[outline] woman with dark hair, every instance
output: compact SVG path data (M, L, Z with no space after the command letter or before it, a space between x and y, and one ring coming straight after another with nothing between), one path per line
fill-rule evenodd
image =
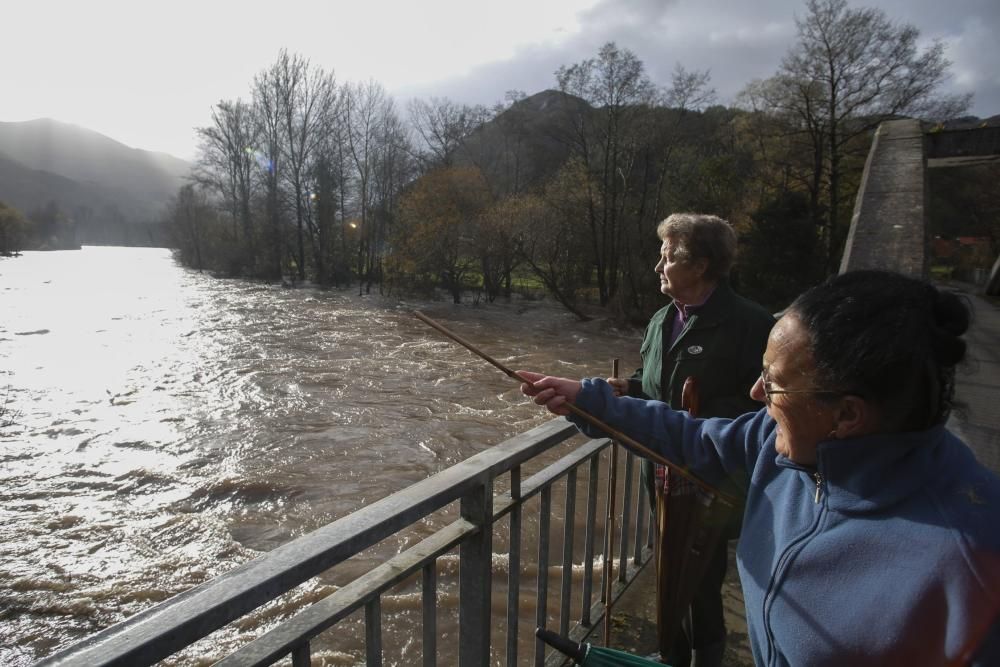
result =
M944 427L953 399L955 366L964 359L969 310L958 298L927 283L888 272L857 271L834 278L800 296L771 331L760 376L749 391L766 409L734 419L694 419L659 402L617 397L603 379L576 381L526 373L522 391L557 414L566 414L570 402L688 468L712 485L737 484L746 500L738 560L754 662L764 665L1000 665L1000 481L976 461L970 450Z

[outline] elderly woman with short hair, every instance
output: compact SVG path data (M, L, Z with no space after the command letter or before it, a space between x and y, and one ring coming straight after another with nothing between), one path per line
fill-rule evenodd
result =
M759 374L749 391L766 409L734 419L695 419L655 401L617 398L604 380L574 381L525 372L522 391L560 415L569 401L689 469L711 484L736 483L745 495L743 533L737 553L754 662L763 665L998 665L1000 654L1000 480L977 462L968 447L944 428L953 399L955 366L964 359L969 310L958 298L923 281L881 271L858 271L839 276L799 297L772 330Z
M757 408L745 391L759 373L759 366L774 319L764 308L734 293L727 280L736 255L737 237L728 222L716 216L692 213L676 213L659 223L657 234L662 243L655 270L660 279L660 291L671 298L671 303L654 314L647 326L641 350L642 366L628 379L608 379L618 395L659 399L681 409L687 384L688 407L697 407L698 417L734 417ZM676 667L686 667L694 657L695 667L720 667L723 658L726 636L721 589L727 569L728 553L726 540L721 540L706 557L705 572L691 604L689 620L673 642L668 636L674 631L659 622L661 657ZM653 506L659 532L668 530L671 502L676 514L690 491L683 480L671 480L662 467L656 469L658 482L654 485L653 464L643 460L642 475ZM657 599L659 616L666 617L665 600L672 597L664 580L669 578L666 568L676 566L664 561L664 549L658 548L657 553ZM735 538L739 529L738 516L726 535Z

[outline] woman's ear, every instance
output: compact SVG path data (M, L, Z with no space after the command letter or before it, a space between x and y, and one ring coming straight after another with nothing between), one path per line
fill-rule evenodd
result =
M700 258L694 262L692 266L697 273L700 279L704 279L705 275L708 270L709 264L708 260L704 258Z
M833 432L838 439L860 436L874 433L878 424L878 416L875 407L860 397L852 395L845 395L840 400L834 416L835 420Z

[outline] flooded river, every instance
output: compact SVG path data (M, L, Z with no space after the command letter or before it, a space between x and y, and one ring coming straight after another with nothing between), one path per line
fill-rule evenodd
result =
M547 420L546 414L521 396L514 382L416 320L410 312L418 307L510 366L574 376L606 375L611 356L621 356L624 370L635 367L639 333L618 331L601 321L582 324L546 300L484 306L360 297L353 292L293 289L209 277L177 266L166 249L88 248L79 251L32 253L0 263L0 452L0 665L25 665L79 639ZM247 622L213 637L213 660L246 641L260 629ZM327 664L359 664L364 643L326 648L316 656ZM384 601L384 615L418 613L420 597ZM296 591L299 600L320 597L342 582L317 582ZM379 561L375 554L352 562L338 577L358 576ZM405 657L405 637L386 637L386 644ZM279 606L256 617L262 626L285 613ZM201 659L181 655L180 663L201 663Z

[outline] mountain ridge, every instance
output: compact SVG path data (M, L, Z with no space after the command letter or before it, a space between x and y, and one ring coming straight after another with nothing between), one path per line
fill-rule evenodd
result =
M175 195L191 168L189 163L168 154L135 148L93 130L49 118L40 118L26 121L0 123L0 200L27 212L55 202L61 211L72 219L85 209L92 215L118 217L129 223L152 223L160 220L171 197Z

